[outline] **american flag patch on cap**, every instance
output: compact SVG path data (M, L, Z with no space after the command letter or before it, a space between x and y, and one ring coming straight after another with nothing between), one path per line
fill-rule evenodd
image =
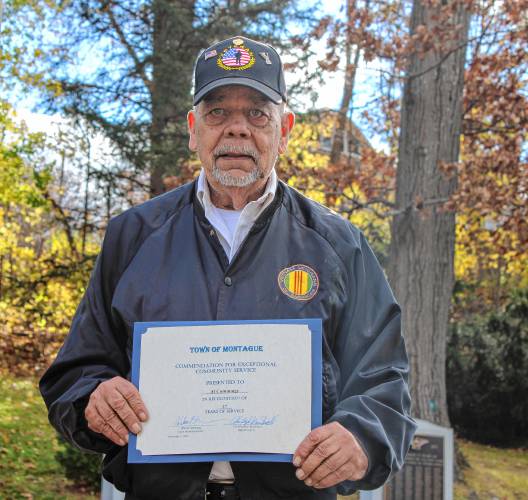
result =
M217 59L218 66L226 70L242 70L250 68L254 64L255 60L254 55L250 49L240 45L239 45L226 48Z
M214 49L206 52L205 51L204 58L205 60L209 60L208 59L216 56L217 55L217 51Z

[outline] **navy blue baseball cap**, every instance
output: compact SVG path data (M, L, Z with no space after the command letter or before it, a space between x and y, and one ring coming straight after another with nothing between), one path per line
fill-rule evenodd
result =
M287 100L286 88L281 60L276 50L269 45L241 36L236 36L217 43L202 52L198 58L195 66L194 105L198 104L209 92L220 87L228 85L241 85L255 89L277 104Z

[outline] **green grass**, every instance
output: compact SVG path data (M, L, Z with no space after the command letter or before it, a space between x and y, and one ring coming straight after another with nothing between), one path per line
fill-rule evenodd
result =
M5 373L0 373L0 498L8 500L24 499L47 500L72 499L81 500L94 500L99 497L81 491L64 477L64 473L54 456L56 451L60 448L54 431L47 420L47 411L38 391L36 381L28 379L16 379Z
M468 469L463 469L463 480L457 483L455 487L455 500L459 500L471 498L483 500L494 499L507 500L528 499L528 449L502 449L470 442L463 440L459 440L459 446L470 465Z
M0 373L0 499L11 500L25 499L44 500L95 500L99 497L81 490L64 477L64 471L55 459L55 454L61 447L56 438L55 432L47 421L47 413L34 380L15 378L6 373ZM501 449L460 440L459 445L471 467L463 469L463 480L455 484L455 500L469 499L492 500L490 499L511 500L527 498L528 486L528 450ZM350 497L340 497L341 500L358 500L358 494Z
M454 500L519 500L528 498L528 449L504 449L493 447L458 439L457 442L469 465L469 467L462 470L462 479L454 484ZM360 498L355 496L349 497L339 497L339 500L354 500Z

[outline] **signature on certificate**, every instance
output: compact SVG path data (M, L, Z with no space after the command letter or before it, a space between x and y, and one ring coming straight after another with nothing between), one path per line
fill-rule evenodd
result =
M182 416L178 416L172 428L180 428L194 426L202 426L225 425L236 427L255 426L259 427L264 426L271 426L275 424L279 416L278 415L268 416L239 416L209 419L201 417L197 415L186 415Z

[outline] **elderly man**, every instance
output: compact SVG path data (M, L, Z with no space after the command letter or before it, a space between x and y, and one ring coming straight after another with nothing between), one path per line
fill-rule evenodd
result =
M295 116L285 109L286 90L280 58L273 48L240 36L220 42L203 52L196 63L194 108L188 115L191 150L196 151L203 167L198 180L129 210L111 221L96 266L63 348L41 382L41 390L49 409L50 422L69 440L82 448L106 453L103 475L126 493L128 499L276 499L336 499L336 494L377 487L401 466L415 427L409 415L410 402L407 384L408 363L400 328L400 312L378 263L360 231L339 216L278 181L273 165L286 149ZM217 320L315 318L323 319L323 425L309 433L294 453L293 463L245 462L126 464L127 432L139 433L149 414L137 390L130 382L131 336L134 321Z

